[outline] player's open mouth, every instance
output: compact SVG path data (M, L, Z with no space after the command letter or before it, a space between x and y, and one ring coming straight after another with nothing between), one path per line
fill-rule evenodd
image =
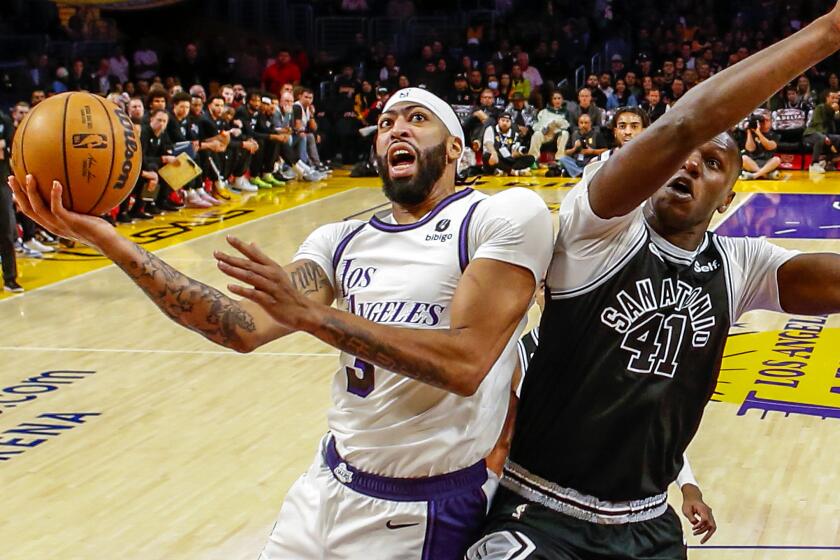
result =
M670 192L675 195L676 198L683 200L689 200L693 199L693 186L691 181L681 177L679 177L672 180L667 186Z
M415 174L417 157L415 149L405 142L400 142L391 146L388 151L387 156L389 171L389 175L393 178L402 178L411 176Z

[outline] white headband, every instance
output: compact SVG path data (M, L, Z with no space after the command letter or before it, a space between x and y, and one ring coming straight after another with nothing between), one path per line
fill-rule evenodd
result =
M383 112L389 111L395 104L406 102L420 105L428 109L440 119L451 135L460 139L462 148L465 148L465 140L460 121L451 106L442 99L429 91L420 88L408 87L400 90L396 92L389 98L384 107Z

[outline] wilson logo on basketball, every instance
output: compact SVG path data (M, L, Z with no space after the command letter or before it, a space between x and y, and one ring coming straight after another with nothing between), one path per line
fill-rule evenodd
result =
M72 148L89 149L107 149L108 145L107 138L104 134L85 133L81 134L74 134L72 137Z

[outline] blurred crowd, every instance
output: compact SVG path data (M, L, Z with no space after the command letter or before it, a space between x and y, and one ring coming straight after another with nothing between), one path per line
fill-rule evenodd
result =
M789 35L829 8L829 0L665 1L599 0L591 4L557 0L538 4L497 2L495 19L471 18L457 35L439 36L404 54L358 33L340 57L250 37L225 42L217 38L182 41L147 36L124 39L113 21L101 20L94 11L78 11L60 31L72 39L113 39L111 54L94 59L57 60L42 52L33 52L12 82L20 100L0 115L0 136L7 163L13 132L28 111L46 98L63 92L83 90L102 95L124 109L138 128L144 151L143 174L129 199L106 219L125 223L187 208L209 208L223 203L231 194L281 187L288 181L323 182L338 165L352 166L352 175L375 175L372 145L378 115L390 95L404 87L428 88L451 104L460 118L468 145L459 174L527 175L543 167L552 175L577 177L588 162L613 147L612 118L618 108L635 107L653 123L698 84L771 43ZM745 179L775 178L786 152L800 156L800 165L818 174L833 169L840 147L840 90L836 57L808 71L769 100L735 130L743 145ZM11 242L19 255L36 258L54 250L53 238L18 213ZM340 14L366 14L377 8L402 19L416 15L424 9L410 0L392 0L373 7L368 1L344 2L317 8ZM176 191L157 172L185 152L200 166L200 175ZM6 247L0 255L7 264L10 249ZM15 283L11 271L3 279Z

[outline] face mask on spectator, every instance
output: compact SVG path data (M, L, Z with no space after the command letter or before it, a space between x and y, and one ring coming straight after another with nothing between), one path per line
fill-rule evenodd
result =
M498 82L496 81L492 81L488 82L488 87L491 89L497 89L498 87Z

